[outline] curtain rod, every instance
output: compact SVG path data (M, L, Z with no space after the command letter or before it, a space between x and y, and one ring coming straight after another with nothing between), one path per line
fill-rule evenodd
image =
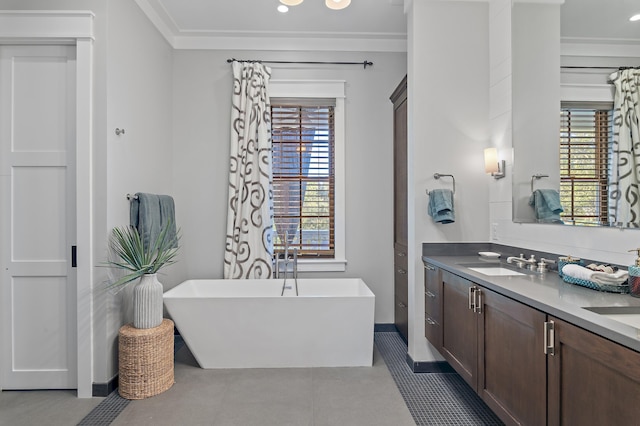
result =
M240 60L233 58L227 59L227 63L230 63L234 61L243 62L256 62L260 63L283 64L310 64L343 65L363 65L365 70L368 66L372 66L373 62L366 60L362 62L338 62L316 61L274 61L252 60Z

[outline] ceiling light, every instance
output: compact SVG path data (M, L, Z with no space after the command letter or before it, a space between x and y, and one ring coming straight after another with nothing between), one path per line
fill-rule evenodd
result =
M282 5L278 5L277 9L279 13L284 13L288 12L289 9L288 8L286 5L280 4Z
M280 2L281 3L288 6L295 6L300 4L305 0L279 0Z
M634 15L630 18L628 19L631 21L639 21L640 19L640 14L635 14L637 15Z
M351 0L326 0L325 3L328 8L335 10L340 10L346 8L351 2Z

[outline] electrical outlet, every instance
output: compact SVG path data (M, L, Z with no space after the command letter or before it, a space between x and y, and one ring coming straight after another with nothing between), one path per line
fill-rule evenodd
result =
M491 228L491 236L492 240L498 240L498 223L492 223Z

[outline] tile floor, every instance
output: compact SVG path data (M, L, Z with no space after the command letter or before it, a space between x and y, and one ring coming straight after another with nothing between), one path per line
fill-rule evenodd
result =
M406 346L397 333L379 331L375 336L374 366L370 368L311 368L289 369L201 370L186 346L176 352L175 385L165 393L140 401L126 401L115 392L105 398L78 399L72 391L0 392L0 426L45 425L115 425L215 425L261 426L308 425L373 426L432 425L497 425L502 424L457 374L413 374L405 362Z

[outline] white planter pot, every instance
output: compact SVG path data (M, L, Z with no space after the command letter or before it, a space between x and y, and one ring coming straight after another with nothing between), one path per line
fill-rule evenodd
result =
M146 274L141 277L139 283L136 284L133 291L133 316L133 327L140 329L145 329L157 327L162 323L163 317L163 286L158 280L156 274Z

